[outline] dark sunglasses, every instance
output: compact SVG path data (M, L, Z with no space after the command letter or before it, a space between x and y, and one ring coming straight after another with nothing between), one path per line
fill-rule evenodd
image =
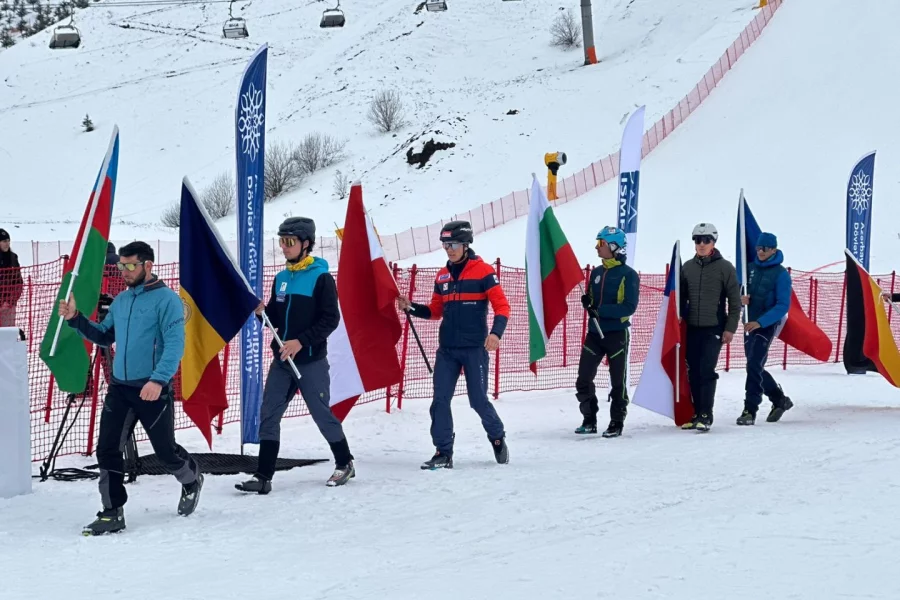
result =
M714 238L709 235L704 235L700 236L693 236L693 240L695 244L710 244L714 242Z
M127 270L131 272L135 271L138 266L144 265L145 261L141 261L137 263L127 263L117 262L116 265L119 271L123 271Z
M761 251L766 252L774 249L773 247L761 246L757 246L756 249L757 251Z

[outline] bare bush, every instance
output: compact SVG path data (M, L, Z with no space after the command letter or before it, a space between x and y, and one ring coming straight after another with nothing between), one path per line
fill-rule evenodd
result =
M304 175L313 173L321 168L325 168L345 158L344 150L348 140L341 140L329 135L316 132L306 135L294 153L294 158L300 170Z
M236 191L233 179L230 173L221 173L209 186L205 188L201 195L203 204L212 219L217 220L226 217L232 213L236 205Z
M580 45L581 41L581 29L573 13L570 9L566 9L558 14L550 29L552 45L561 47L572 48Z
M298 149L291 145L280 142L276 142L266 148L264 174L264 201L269 202L281 195L296 189L302 184L304 177L294 156Z
M160 222L164 227L175 228L180 228L180 203L174 203L165 209L164 209L160 217Z
M378 93L373 99L370 104L367 116L368 120L382 133L387 133L403 127L406 124L405 119L405 110L401 96L399 92L393 89L385 89Z
M339 169L335 173L333 183L333 189L336 196L342 200L346 198L348 194L350 185L350 176L343 174Z

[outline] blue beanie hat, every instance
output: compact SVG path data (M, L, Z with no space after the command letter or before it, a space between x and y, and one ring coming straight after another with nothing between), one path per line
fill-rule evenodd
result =
M756 245L758 247L777 248L777 239L775 235L767 232L762 232L759 236L757 240Z

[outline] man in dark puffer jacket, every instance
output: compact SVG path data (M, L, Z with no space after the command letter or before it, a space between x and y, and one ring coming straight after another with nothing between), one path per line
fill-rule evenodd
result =
M740 320L741 304L740 289L735 268L715 247L718 236L717 230L712 223L700 223L694 228L692 235L697 255L684 264L681 271L682 313L687 324L686 355L689 382L695 413L693 419L681 428L707 432L713 423L713 409L717 379L716 367L722 346L731 342Z

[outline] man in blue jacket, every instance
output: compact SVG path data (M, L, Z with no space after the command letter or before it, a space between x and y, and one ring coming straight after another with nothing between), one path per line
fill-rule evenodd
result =
M625 263L627 237L623 231L615 227L606 227L598 233L596 249L603 263L592 271L587 293L582 296L582 304L591 317L581 353L576 382L576 398L579 402L583 420L582 425L574 431L578 434L597 434L597 417L599 405L594 382L599 366L604 358L608 358L610 381L610 423L602 435L607 438L621 436L629 402L627 391L627 364L630 340L630 318L636 310L639 299L639 277L636 271ZM603 334L597 330L598 323Z
M327 338L340 324L340 312L335 279L330 273L327 261L311 254L315 244L316 232L314 220L304 217L288 217L279 228L279 243L286 261L285 269L276 274L268 303L257 308L258 316L264 310L284 343L281 348L273 338L271 348L274 355L266 380L260 412L258 468L251 479L235 485L236 489L247 493L269 494L280 447L280 423L287 408L299 390L312 418L330 447L335 461L335 470L325 484L330 487L343 485L356 475L352 457L341 423L330 409L330 367L327 355ZM300 374L299 381L288 361L289 357L294 362Z
M756 246L756 259L749 265L748 274L747 295L742 296L742 302L747 308L747 322L744 326L744 340L747 375L745 389L745 408L736 423L745 426L753 425L764 394L768 396L773 404L766 421L776 423L793 404L765 367L770 346L782 327L790 307L792 284L790 275L783 265L783 254L777 247L777 239L774 234L764 232L759 235Z
M127 500L124 478L123 446L136 421L140 421L158 457L182 485L178 513L187 516L195 510L204 479L195 461L174 439L174 402L171 382L178 369L185 347L183 304L178 295L152 273L154 252L147 243L136 241L121 248L117 266L128 288L115 297L102 323L94 323L78 310L74 299L59 302L59 315L84 338L100 347L116 346L111 378L100 419L97 453L100 472L99 486L103 507L96 520L84 528L83 535L99 535L121 531L125 526L123 507Z

